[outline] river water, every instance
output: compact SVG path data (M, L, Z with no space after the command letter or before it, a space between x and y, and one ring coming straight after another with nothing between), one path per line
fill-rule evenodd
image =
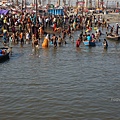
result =
M30 55L32 51L31 45L24 45L22 49L19 45L13 46L13 53L9 60L3 63L0 63L0 119L3 120L119 120L120 118L119 110L120 106L120 42L108 41L109 46L107 50L103 49L102 42L105 37L105 34L100 37L101 42L97 43L96 47L89 48L89 47L84 46L82 42L80 48L76 48L74 43L73 43L68 39L66 37L67 44L62 47L53 48L52 46L46 49L40 48L40 57L34 55ZM74 32L74 39L76 40L78 37L79 31ZM105 33L105 29L103 32Z

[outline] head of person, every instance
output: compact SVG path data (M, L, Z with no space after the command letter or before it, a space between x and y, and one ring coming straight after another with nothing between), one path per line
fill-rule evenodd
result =
M103 40L106 41L106 39Z

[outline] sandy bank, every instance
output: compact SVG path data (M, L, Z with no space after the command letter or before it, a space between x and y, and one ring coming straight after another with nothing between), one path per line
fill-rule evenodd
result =
M104 17L106 21L107 19L110 20L106 22L109 23L120 23L120 14L118 13L111 13L107 14L95 14L98 15L102 15L103 17L103 19Z

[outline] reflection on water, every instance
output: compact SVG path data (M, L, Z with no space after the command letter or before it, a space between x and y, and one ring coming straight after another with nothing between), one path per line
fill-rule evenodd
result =
M120 92L119 90L120 86L120 76L119 72L120 64L120 42L108 41L108 49L104 49L102 45L102 41L105 36L101 36L101 41L94 47L85 47L82 42L80 48L76 48L74 43L67 39L68 44L61 47L54 48L53 46L48 47L50 48L44 49L40 48L40 57L34 56L36 55L31 55L32 51L31 45L27 45L25 44L22 48L18 45L13 47L13 53L9 61L0 64L0 118L3 120L17 120L21 119L26 120L37 120L35 119L44 120L62 120L66 119L71 120L89 120L103 120L103 119L107 120L109 119L114 120L120 118L119 111L120 104L119 100ZM77 39L78 31L75 34L75 40Z
M104 55L106 52L107 54L108 48L104 48L103 51Z

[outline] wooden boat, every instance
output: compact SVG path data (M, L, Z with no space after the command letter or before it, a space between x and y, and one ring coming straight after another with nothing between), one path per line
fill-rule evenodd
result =
M87 46L95 46L96 45L95 42L89 41L83 41L84 45Z
M114 35L107 35L106 38L110 40L115 40L116 41L120 40L120 36L116 35L118 36Z
M10 51L9 48L3 47L1 48L0 49L0 63L5 61L9 59L9 55Z

